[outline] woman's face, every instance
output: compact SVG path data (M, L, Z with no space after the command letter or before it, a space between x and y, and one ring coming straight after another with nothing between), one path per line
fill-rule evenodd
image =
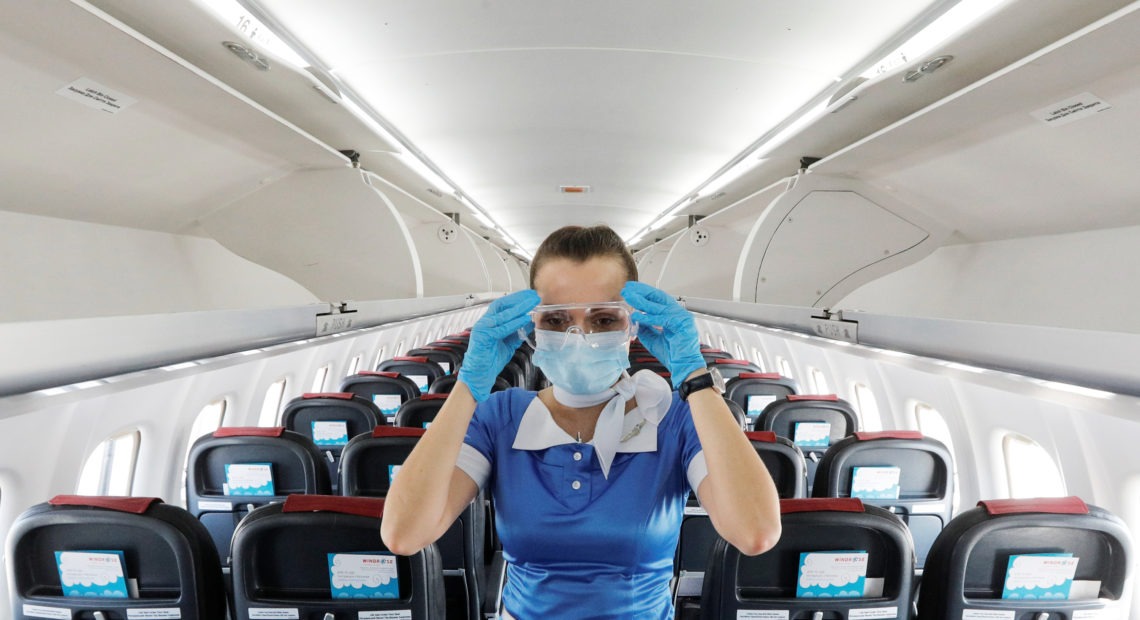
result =
M548 305L613 301L622 301L621 292L626 280L626 274L622 262L614 257L602 256L591 258L583 262L578 262L565 258L553 258L545 261L535 275L535 288L544 305Z

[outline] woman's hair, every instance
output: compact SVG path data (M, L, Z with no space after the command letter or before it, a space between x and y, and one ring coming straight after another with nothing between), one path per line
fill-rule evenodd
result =
M568 226L559 229L550 234L539 247L530 266L530 287L534 288L536 275L541 267L548 259L563 258L581 263L591 258L611 256L619 260L625 269L627 281L638 280L638 273L636 263L630 251L622 239L609 227L604 224L590 227Z

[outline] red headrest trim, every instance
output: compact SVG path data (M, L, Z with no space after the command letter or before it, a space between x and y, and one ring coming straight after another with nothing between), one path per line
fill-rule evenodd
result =
M781 514L805 512L821 512L825 511L844 512L864 512L864 506L860 499L856 498L806 498L802 499L780 499Z
M310 495L295 494L287 496L281 511L285 513L302 512L334 512L376 518L383 517L384 499L367 497L348 497L325 495Z
M744 372L736 376L741 379L754 379L777 380L783 377L778 373Z
M445 343L458 344L462 345L467 343L464 340L456 338L444 338L437 342Z
M997 515L1027 513L1078 514L1089 514L1088 505L1078 497L1074 496L1060 498L1005 499L985 500L979 501L977 505L985 508L990 515Z
M144 514L154 503L162 503L162 499L154 497L122 497L100 496L58 495L49 500L49 504L55 506L86 506L136 514Z
M785 398L790 401L794 402L801 401L839 401L838 396L834 394L830 394L828 395L790 395Z
M420 396L420 400L443 400L448 398L449 394L424 394Z
M655 373L662 377L667 379L671 378L671 372L665 371L657 371L659 372Z
M426 433L426 429L410 427L376 426L372 432L372 437L376 438L385 437L421 437Z
M861 431L853 433L858 441L864 441L882 439L895 439L920 440L924 438L923 434L919 431L897 430L874 432L867 432Z
M354 396L354 393L341 392L336 393L306 393L302 394L302 399L313 399L324 398L329 399L352 400Z
M357 375L368 376L382 376L390 378L396 378L400 376L400 373L393 372L379 371L361 371L357 373Z
M439 351L449 352L452 350L442 347L427 345L429 346L420 347L420 350Z
M745 431L745 435L750 441L754 441L766 443L777 443L777 436L775 432L771 431Z
M223 427L216 430L212 436L218 438L225 437L248 436L273 437L281 437L286 429L282 426L276 427Z
M424 363L429 362L428 358L424 357L414 356L398 356L393 358L394 361L405 362L409 362Z
M747 360L718 358L711 361L715 364L745 365L750 365L753 363Z
M638 357L633 360L634 363L660 363L656 357Z

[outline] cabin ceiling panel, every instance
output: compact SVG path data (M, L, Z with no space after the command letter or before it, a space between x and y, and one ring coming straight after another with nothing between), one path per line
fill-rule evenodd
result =
M621 204L638 212L636 229L691 190L791 112L834 84L836 79L925 12L945 2L902 0L844 3L669 2L475 3L446 1L396 2L274 0L259 5L406 135L466 192L504 223L528 250L551 229L550 217L528 225L514 222L511 210L533 205L550 205L549 192L559 184L578 183L595 187L589 198L601 205ZM570 216L572 223L592 223L582 215Z
M0 130L7 146L0 153L4 182L0 188L0 201L6 210L169 232L187 232L196 218L257 188L263 180L277 178L298 167L325 167L343 165L343 157L158 51L69 2L47 0L34 2L13 2L0 4L0 72L3 76ZM113 114L80 104L56 93L82 78L137 101Z
M1140 195L1140 175L1135 174L1135 162L1140 161L1140 142L1125 137L1140 135L1140 46L1140 10L1134 10L1060 47L1026 59L997 77L969 88L815 167L813 171L857 176L892 192L915 208L955 230L959 242L979 242L1140 224L1140 210L1136 209L1136 197ZM1112 108L1072 123L1047 125L1031 114L1088 92L1104 100Z

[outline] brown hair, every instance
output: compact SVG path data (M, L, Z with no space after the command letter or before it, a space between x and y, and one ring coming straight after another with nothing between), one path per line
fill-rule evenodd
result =
M549 258L565 258L580 263L594 257L612 256L620 261L625 269L627 280L638 280L638 273L636 263L629 249L617 233L604 224L590 227L566 226L551 233L542 243L538 249L530 266L530 287L534 288L536 275L541 267Z

